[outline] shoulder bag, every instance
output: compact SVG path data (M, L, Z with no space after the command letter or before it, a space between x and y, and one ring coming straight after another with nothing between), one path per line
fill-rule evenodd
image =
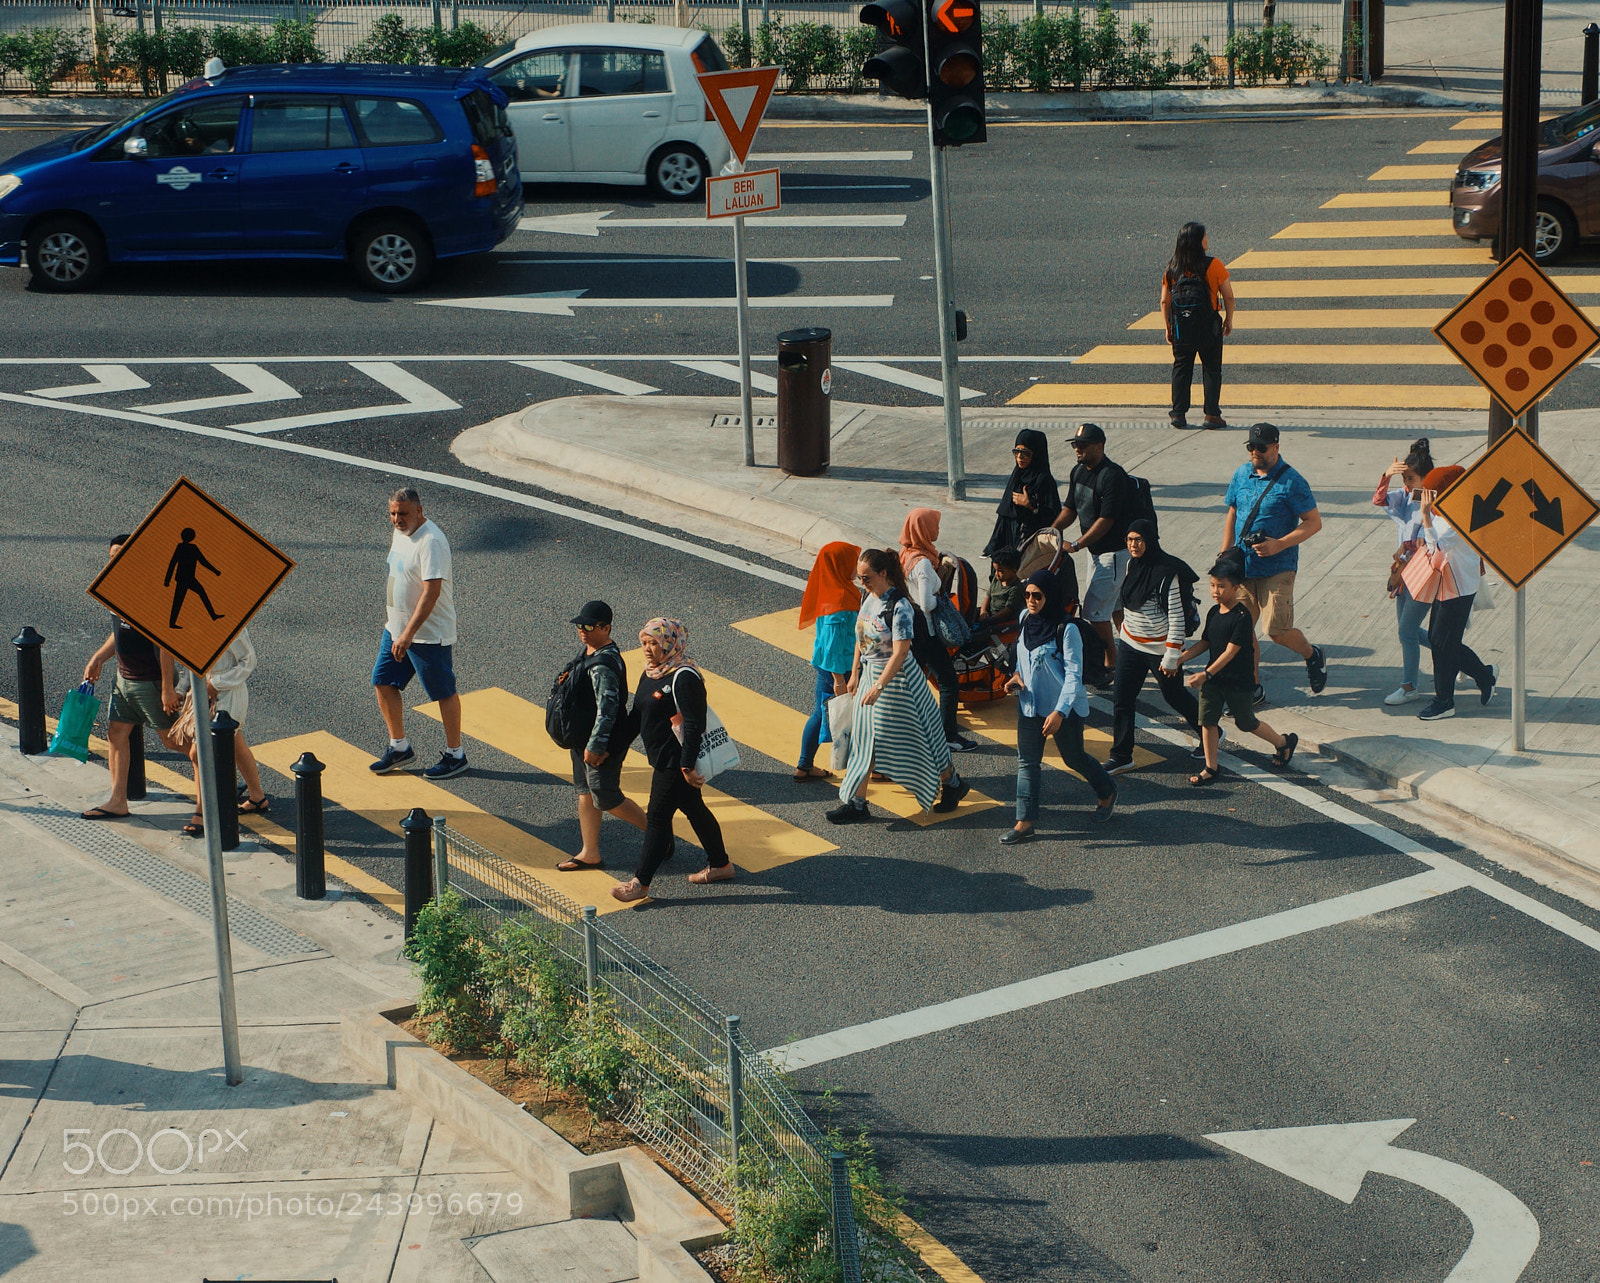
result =
M694 769L708 781L729 770L736 769L740 764L740 756L722 721L711 708L707 701L705 727ZM671 721L673 731L681 744L684 739L682 712L674 712ZM674 673L672 683L674 703L677 707L676 684L679 675L685 670L680 668Z

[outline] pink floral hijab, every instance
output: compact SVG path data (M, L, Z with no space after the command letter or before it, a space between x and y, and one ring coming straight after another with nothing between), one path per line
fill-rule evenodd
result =
M662 647L664 652L663 662L658 666L647 664L645 670L647 677L658 680L681 668L688 668L699 671L696 665L687 655L687 629L681 621L663 617L657 617L650 620L640 631L641 642L646 637L654 638Z

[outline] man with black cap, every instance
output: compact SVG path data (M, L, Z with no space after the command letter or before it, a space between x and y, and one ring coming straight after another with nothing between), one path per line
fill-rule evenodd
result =
M1128 525L1133 518L1128 478L1124 468L1105 457L1106 434L1098 424L1087 422L1080 424L1070 443L1078 459L1070 474L1063 509L1052 525L1057 529L1066 529L1075 518L1080 526L1080 538L1063 546L1070 554L1085 548L1089 553L1089 573L1083 582L1081 613L1105 643L1107 672L1114 670L1116 662L1116 626L1120 625L1122 613L1117 601L1129 558L1126 545Z
M1323 525L1311 489L1303 477L1280 457L1280 429L1269 423L1258 423L1250 427L1245 445L1250 461L1238 467L1227 490L1222 553L1244 561L1244 589L1241 599L1271 640L1304 657L1311 691L1319 695L1327 683L1326 661L1320 648L1312 645L1294 623L1293 597L1299 545L1319 532ZM1265 692L1259 680L1259 644L1257 640L1255 703L1265 702Z
M626 710L627 680L625 661L611 635L613 611L605 601L590 600L572 619L584 648L565 668L557 683L588 681L592 696L593 720L584 749L571 749L573 780L577 792L582 848L578 854L556 865L561 872L602 867L600 839L602 812L608 812L644 831L647 817L641 807L622 793L619 776L635 730Z

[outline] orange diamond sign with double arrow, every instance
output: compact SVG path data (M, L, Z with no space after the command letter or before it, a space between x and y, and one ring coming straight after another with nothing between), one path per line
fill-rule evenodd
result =
M777 66L751 69L701 73L697 77L711 109L721 127L734 154L742 165L746 160L774 89L780 70Z
M1501 437L1489 451L1435 501L1437 510L1506 581L1518 589L1595 518L1600 506L1525 433L1515 428Z
M130 625L200 674L206 673L292 568L295 563L233 514L185 478L180 478L137 528L87 591Z
M1519 248L1437 325L1433 332L1515 418L1541 399L1600 342L1600 332L1552 281L1529 254Z

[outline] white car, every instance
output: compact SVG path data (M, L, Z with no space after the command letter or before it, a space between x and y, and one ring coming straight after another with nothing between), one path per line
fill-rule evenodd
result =
M696 80L697 72L728 70L727 60L714 40L703 31L634 23L588 23L548 27L523 37L486 61L490 79L509 96L507 114L516 137L522 183L573 182L649 185L668 199L689 200L703 197L706 178L719 172L732 154Z

